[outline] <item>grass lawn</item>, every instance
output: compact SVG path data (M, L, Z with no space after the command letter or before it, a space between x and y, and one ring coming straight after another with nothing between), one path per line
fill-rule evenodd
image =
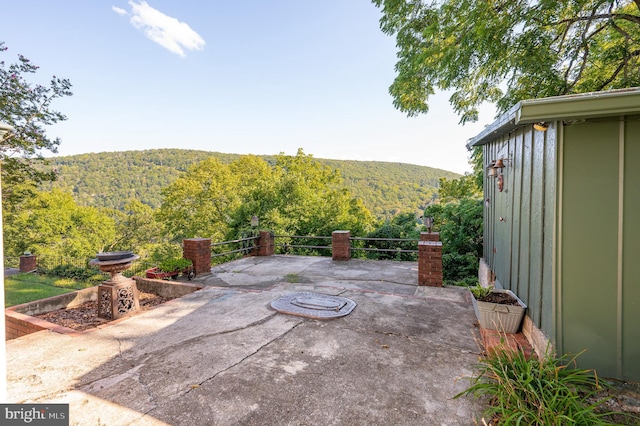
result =
M81 282L70 279L50 277L41 275L31 274L16 274L18 275L5 276L4 286L5 296L5 308L11 306L46 298L74 291L80 289L90 287L97 284Z

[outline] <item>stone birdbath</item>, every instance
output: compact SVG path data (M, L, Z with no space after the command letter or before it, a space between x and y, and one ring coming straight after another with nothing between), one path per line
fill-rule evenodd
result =
M110 279L102 282L98 287L98 316L108 320L115 320L140 309L135 280L126 277L121 273L130 268L133 261L138 260L139 256L127 251L111 252L98 253L95 258L88 263L92 266L97 266L102 272L106 272L112 275Z

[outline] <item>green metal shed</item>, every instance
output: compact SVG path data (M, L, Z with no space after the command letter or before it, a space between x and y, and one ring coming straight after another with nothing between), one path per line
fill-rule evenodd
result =
M558 354L584 352L577 360L581 368L595 368L601 376L640 382L640 88L627 89L524 101L520 102L469 142L469 146L482 146L485 166L484 255L480 266L498 287L512 290L528 305L523 331L541 352L546 341Z

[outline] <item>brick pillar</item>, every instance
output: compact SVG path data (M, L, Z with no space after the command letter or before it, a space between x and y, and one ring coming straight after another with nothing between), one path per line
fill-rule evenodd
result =
M351 251L350 236L350 231L339 230L332 233L332 256L333 260L350 260Z
M202 238L183 239L183 257L192 261L194 270L196 275L203 273L210 273L211 269L211 239Z
M419 270L418 285L423 286L427 286L442 287L443 283L442 262L442 242L438 241L419 241L418 245L419 255L418 261Z
M20 263L19 268L20 272L31 272L36 270L37 268L37 259L35 255L22 255L24 256L20 256Z
M258 242L258 251L257 256L270 256L274 254L274 240L272 235L270 231L260 231L260 234Z
M437 232L421 232L420 235L420 241L439 241L439 233Z

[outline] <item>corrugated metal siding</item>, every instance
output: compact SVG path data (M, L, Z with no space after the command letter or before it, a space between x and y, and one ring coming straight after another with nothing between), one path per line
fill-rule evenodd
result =
M552 298L553 278L552 260L553 242L556 159L556 126L551 125L546 132L534 131L531 126L522 127L484 146L485 165L498 158L508 158L503 174L504 182L504 192L497 191L497 178L485 178L485 197L489 202L485 209L485 259L495 273L499 285L515 292L529 307L528 314L535 324L549 336L553 336Z

